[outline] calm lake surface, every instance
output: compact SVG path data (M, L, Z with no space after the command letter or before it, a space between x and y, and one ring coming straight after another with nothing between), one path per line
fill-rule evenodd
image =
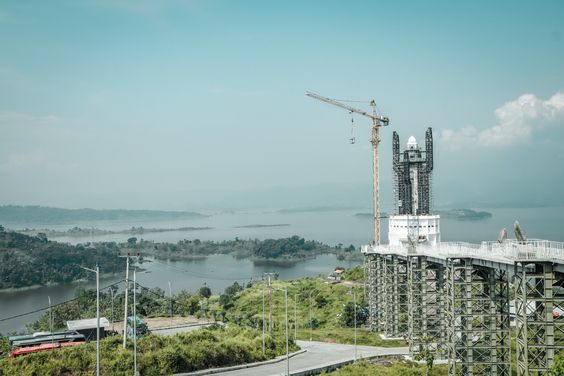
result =
M9 229L35 228L48 228L64 230L74 227L122 230L141 226L148 228L211 227L207 230L164 232L135 235L139 238L161 242L176 242L183 239L224 240L238 238L278 238L298 235L308 239L321 241L331 245L341 244L358 246L371 242L372 218L355 216L358 211L344 210L342 211L279 213L267 212L231 213L187 220L167 221L109 221L72 223L54 226L40 223L2 223ZM193 292L206 283L216 294L235 281L247 283L251 278L260 279L264 272L278 272L281 279L293 279L307 276L326 275L337 265L349 267L355 264L339 262L334 255L324 255L289 266L269 265L255 265L252 261L236 259L228 255L212 255L205 259L193 261L161 262L145 262L142 267L148 272L137 274L138 282L147 287L159 287L168 292L168 281L172 281L173 294L183 289ZM550 208L496 209L480 209L493 213L492 218L476 221L459 221L445 218L441 220L443 241L465 241L478 243L484 240L495 240L500 230L505 227L512 238L513 222L518 219L527 237L564 241L564 207ZM61 285L16 292L0 292L0 319L47 307L49 295L53 304L72 299L79 287L93 288L95 283ZM132 235L124 234L98 236L50 238L54 240L76 244L91 241L125 241ZM27 322L34 322L43 312L39 312L19 318L0 322L0 333L22 330ZM101 287L123 279L124 274L101 279ZM288 226L276 227L244 228L239 226L262 225L288 224ZM382 222L382 239L385 244L387 237L387 219Z

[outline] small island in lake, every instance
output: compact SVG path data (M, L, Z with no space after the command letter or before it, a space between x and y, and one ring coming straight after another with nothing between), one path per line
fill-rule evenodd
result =
M482 211L477 211L470 209L450 209L446 210L440 210L436 212L443 218L452 219L462 221L470 220L471 221L482 220L487 219L492 217L492 214L490 212Z
M363 213L358 213L354 214L355 217L364 218L373 218L373 213L367 213L361 212ZM380 218L387 218L390 216L385 212L381 212L380 214Z
M155 233L179 231L188 231L209 230L213 227L188 227L166 228L145 228L141 226L136 227L134 226L129 229L119 230L109 230L94 228L82 228L76 226L67 230L39 229L31 229L27 228L19 230L17 232L31 236L35 236L42 233L50 237L81 237L120 234L141 235L151 233Z
M237 226L234 228L267 228L282 227L286 227L291 226L288 224L253 224L249 225Z

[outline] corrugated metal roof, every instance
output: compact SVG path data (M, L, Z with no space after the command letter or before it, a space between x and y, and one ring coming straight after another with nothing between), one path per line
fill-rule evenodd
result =
M67 327L69 330L73 330L92 329L97 327L97 318L90 318L92 319L77 320L73 320L67 321ZM100 317L100 327L105 328L110 326L109 320L104 317Z

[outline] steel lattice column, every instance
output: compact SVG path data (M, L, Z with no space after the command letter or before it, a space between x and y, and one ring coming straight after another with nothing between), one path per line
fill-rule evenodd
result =
M407 285L407 264L405 260L401 260L397 255L387 255L385 258L385 265L386 303L385 332L388 337L399 337L405 335L407 332L408 308Z
M550 375L555 356L564 350L564 319L562 315L564 307L563 276L554 272L552 263L545 262L539 263L524 263L515 264L515 274L516 296L515 302L517 335L517 357L518 375L522 376L537 375Z
M430 350L434 352L436 358L440 358L444 342L444 293L443 289L444 283L444 267L439 264L435 264L428 262L426 256L410 256L408 259L408 338L411 355L413 355L422 350L424 342L428 344ZM421 341L421 337L428 337L428 341Z
M378 291L379 293L378 284L378 258L381 257L377 254L366 254L368 269L368 291L369 313L369 324L372 331L380 331L378 320L379 309L378 302Z
M377 264L377 274L378 294L376 298L379 309L377 313L378 327L378 331L382 332L386 332L386 322L387 314L386 310L387 298L386 268L386 256L382 255L378 255L376 260Z
M449 326L447 339L449 370L449 376L461 375L468 376L482 375L506 376L510 374L509 300L508 293L508 280L507 271L473 265L471 258L447 259L447 322Z
M427 260L425 256L408 256L408 334L408 338L410 353L413 355L422 350L420 337L425 336L427 329L426 324L427 322L426 309L424 309L424 303L426 300L426 285L424 281Z

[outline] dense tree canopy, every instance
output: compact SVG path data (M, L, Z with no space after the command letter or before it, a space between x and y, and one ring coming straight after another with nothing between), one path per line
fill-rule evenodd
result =
M66 283L81 279L92 278L92 274L84 270L81 266L93 267L98 264L102 273L112 273L124 270L125 266L125 260L118 258L119 248L115 242L99 243L73 246L68 244L49 241L45 235L29 236L10 231L0 230L0 289L22 287L36 285L43 285L51 283Z

